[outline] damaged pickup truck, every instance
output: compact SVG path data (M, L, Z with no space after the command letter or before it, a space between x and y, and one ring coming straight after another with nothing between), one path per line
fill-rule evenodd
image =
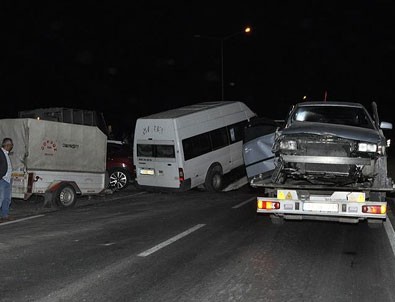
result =
M387 193L393 191L393 181L387 174L387 149L389 145L382 129L392 129L392 123L380 122L376 103L372 101L372 115L361 103L327 101L329 102L305 102L297 104L292 108L282 127L277 129L272 149L275 167L269 181L260 174L250 179L250 185L261 193L257 198L257 212L270 215L272 223L280 224L285 219L303 220L309 219L357 223L365 219L369 226L380 226L386 218L387 203L386 198Z

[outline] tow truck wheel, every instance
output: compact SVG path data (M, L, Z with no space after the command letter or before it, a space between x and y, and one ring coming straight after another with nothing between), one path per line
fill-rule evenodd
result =
M67 184L64 184L58 188L54 193L53 197L56 204L57 205L62 208L69 208L74 206L76 202L77 198L76 192L72 186Z
M284 218L279 216L274 215L270 215L271 223L276 225L280 225L284 224Z

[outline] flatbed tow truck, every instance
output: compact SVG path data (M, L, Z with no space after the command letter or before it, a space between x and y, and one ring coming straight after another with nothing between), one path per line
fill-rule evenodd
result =
M283 127L277 129L272 149L275 167L269 179L266 173L256 175L249 180L250 186L258 191L257 213L269 215L273 224L280 224L287 220L302 220L306 219L355 223L366 220L370 227L379 227L387 218L387 194L394 191L393 180L387 176L387 148L390 146L383 133L383 129L392 129L392 123L379 122L376 103L372 102L373 114L369 113L362 104L346 102L302 102L292 108Z

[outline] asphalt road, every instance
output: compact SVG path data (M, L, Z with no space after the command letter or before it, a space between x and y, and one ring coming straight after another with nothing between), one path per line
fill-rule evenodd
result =
M78 208L56 211L49 210L27 215L26 219L0 225L0 301L207 301L381 301L395 301L395 258L385 229L370 229L364 222L357 225L312 221L288 221L282 226L272 225L267 218L256 214L255 195L246 186L239 190L213 194L197 190L183 193L146 193L131 189L118 194L80 202Z

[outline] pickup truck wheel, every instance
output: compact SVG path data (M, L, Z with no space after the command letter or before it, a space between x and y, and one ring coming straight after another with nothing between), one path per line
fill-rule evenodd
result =
M221 167L217 165L209 169L209 170L206 176L205 183L205 189L210 192L218 192L222 190L223 186L223 178L222 171Z
M110 188L115 190L119 190L123 189L127 187L129 183L131 178L129 174L125 170L116 168L109 171L109 186Z
M274 215L270 215L271 223L276 225L280 225L284 224L284 218L279 216Z
M73 187L71 185L65 184L61 186L54 192L54 195L53 197L55 202L59 207L64 208L69 208L74 206L77 200L77 196L75 191Z

